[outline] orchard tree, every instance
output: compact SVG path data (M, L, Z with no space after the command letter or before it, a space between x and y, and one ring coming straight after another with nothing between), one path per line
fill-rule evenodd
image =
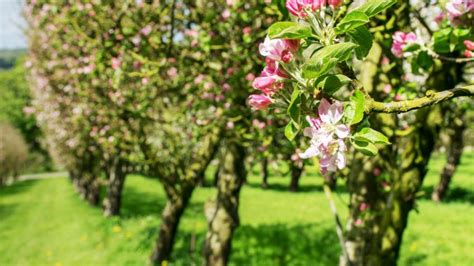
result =
M266 71L262 74L271 86L261 87L261 94L254 94L249 97L250 104L256 109L273 108L277 109L284 104L291 119L285 129L286 138L292 139L302 131L310 139L309 148L300 154L301 158L319 158L320 172L325 175L347 167L347 150L354 149L362 154L377 157L365 158L357 153L352 161L347 182L351 196L350 213L347 230L343 230L333 203L331 205L337 220L337 230L343 252L340 264L355 265L366 265L395 264L409 212L414 206L416 193L421 185L437 134L440 108L433 106L456 97L474 95L474 87L463 84L457 73L452 78L440 73L448 73L459 68L459 64L471 61L472 22L472 10L474 6L466 2L459 3L455 1L446 3L448 17L439 24L441 29L427 41L423 40L421 34L403 32L410 29L410 13L416 8L406 3L394 6L395 1L373 0L349 9L342 5L342 1L298 1L288 0L285 4L295 20L275 23L268 28L268 36L262 44L260 51L267 59ZM395 87L396 97L380 97L378 93L371 92L360 76L364 73L361 61L373 55L377 46L381 47L383 56L374 62L388 63L383 75L376 75L384 86L386 92ZM405 124L405 137L395 136L398 123ZM408 77L400 80L407 72L426 75L425 80ZM387 171L384 176L389 180L379 180L381 167ZM417 110L401 117L389 115L395 113L402 114L413 110ZM379 130L377 112L384 122ZM331 200L331 191L325 186L326 193ZM418 24L427 24L418 16ZM439 77L447 78L442 82L438 81ZM397 146L390 146L392 141Z

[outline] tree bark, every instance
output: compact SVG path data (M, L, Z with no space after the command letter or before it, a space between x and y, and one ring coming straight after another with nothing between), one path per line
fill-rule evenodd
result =
M347 234L345 246L350 262L341 256L340 265L396 265L404 231L407 225L409 212L414 208L416 194L420 188L427 171L427 166L431 154L434 148L439 118L439 111L419 110L416 119L422 123L408 136L403 138L398 146L400 150L392 150L390 146L382 150L379 157L369 158L358 155L351 167L351 175L348 181L351 208L347 226ZM383 165L392 179L387 183L381 182L373 172L373 168ZM384 117L385 122L390 120ZM402 158L398 162L396 158Z
M116 216L120 214L120 210L122 197L122 192L125 180L126 174L124 167L124 163L119 160L120 159L115 159L111 164L108 173L108 178L107 193L106 197L103 202L104 216L108 217L112 216Z
M303 172L304 167L301 163L301 165L298 165L298 162L291 161L290 163L291 179L289 190L292 192L297 192L299 189L299 181L301 176Z
M239 195L241 187L245 179L246 172L244 163L245 155L245 151L243 147L235 143L229 143L224 154L223 163L218 184L218 193L216 201L206 203L205 209L206 217L208 221L208 230L204 247L204 257L206 265L227 265L231 251L231 242L233 234L239 223L239 217L238 213L239 203Z
M463 140L463 134L466 127L462 114L459 116L452 116L449 122L449 125L452 126L452 131L449 137L449 142L450 146L447 149L447 161L444 167L440 176L440 180L438 185L435 189L432 194L432 200L438 202L443 200L447 192L452 178L460 161L462 154L464 145Z
M195 186L186 186L181 193L173 193L176 195L174 197L169 199L162 213L161 218L161 222L159 231L159 235L156 241L156 244L151 257L151 260L154 265L161 265L165 261L169 261L171 257L172 251L177 230L182 215L188 204Z
M265 189L266 188L268 188L268 179L269 175L268 168L268 158L264 157L261 162L262 172L262 180L261 187Z

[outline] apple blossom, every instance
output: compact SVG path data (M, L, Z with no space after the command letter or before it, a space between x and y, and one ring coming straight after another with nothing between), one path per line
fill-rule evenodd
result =
M392 52L396 57L401 58L403 55L403 49L409 44L413 43L417 41L417 37L415 33L412 32L406 33L400 31L396 31L392 37L393 41L391 49Z
M465 39L464 44L468 50L473 51L474 49L474 42L469 40L466 40Z
M259 110L267 108L272 102L272 99L265 95L253 94L248 97L248 102L251 107L255 110Z
M320 157L320 168L322 173L326 173L328 171L332 172L345 167L346 161L344 153L347 149L343 139L348 138L350 129L347 125L340 123L343 116L343 103L336 101L331 105L328 100L322 99L318 108L318 118L307 117L308 122L311 126L304 129L304 135L311 138L311 139L309 148L299 156L304 159L314 157Z
M287 0L286 2L286 6L289 12L296 17L305 18L307 15L305 11L306 10L316 11L316 10L320 9L320 7L325 5L325 0Z
M275 61L282 61L286 63L290 61L293 57L293 53L297 51L299 46L299 40L274 39L270 39L269 37L266 37L263 43L259 44L259 50L261 55Z
M456 23L456 19L461 16L465 14L474 10L474 0L450 0L445 6L447 11L449 20L453 23L453 22Z

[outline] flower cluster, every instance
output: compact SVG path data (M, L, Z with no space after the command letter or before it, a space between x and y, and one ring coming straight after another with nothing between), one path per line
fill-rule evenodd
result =
M470 13L474 11L474 0L451 0L446 3L445 9L446 8L448 14L448 18L453 25L456 25L460 23L460 18L464 15L468 13Z
M289 12L296 17L305 18L308 16L308 12L314 12L328 5L333 8L335 8L341 5L342 4L342 0L289 0L286 2L286 6Z
M404 50L407 46L416 42L417 38L416 34L412 32L406 33L400 31L396 31L392 37L393 41L392 45L391 50L394 55L399 58L403 57Z
M464 43L466 50L464 52L465 57L470 58L474 58L474 42L469 40L465 40Z
M279 90L283 88L283 82L288 76L286 72L282 69L282 65L290 62L294 58L294 54L298 51L299 45L299 40L274 39L272 40L267 37L264 42L260 44L259 48L260 54L266 58L266 66L263 70L260 76L255 79L252 84L254 88L263 92L263 95L254 94L249 97L248 101L252 108L257 110L266 108L267 106L273 102L271 96Z
M310 125L311 126L304 129L304 135L311 138L310 147L304 152L298 155L302 158L305 159L313 157L320 157L320 169L323 174L329 171L331 172L346 167L346 161L344 153L347 149L344 139L348 137L350 131L349 127L341 122L343 115L343 103L336 101L331 105L328 100L322 98L318 110L318 118L313 118L308 116L307 120Z

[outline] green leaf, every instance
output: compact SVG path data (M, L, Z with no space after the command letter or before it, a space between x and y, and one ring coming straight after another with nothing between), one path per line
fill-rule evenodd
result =
M354 109L354 113L352 117L350 117L350 121L351 125L359 123L364 117L365 99L363 93L359 91L355 91L355 93L351 96L350 101Z
M369 18L374 16L388 8L393 5L398 1L395 0L370 0L358 7L353 10L353 12L355 11L359 11L364 13Z
M313 55L309 61L303 66L303 77L308 79L317 77L323 75L327 73L340 62L348 59L351 55L353 49L358 46L354 43L348 42L343 42L345 43L340 43L323 47L315 53Z
M326 74L333 68L337 65L338 61L336 58L326 58L313 64L308 61L303 67L303 78L308 79L310 79L318 77Z
M363 128L358 132L353 135L354 139L357 141L367 141L376 144L390 144L390 143L387 137L381 133L373 129L366 127L364 128Z
M334 75L331 74L329 75L322 76L316 80L315 84L317 88L321 88L326 94L331 95L341 88L344 85L352 81L351 79L344 75L340 74Z
M413 52L419 50L421 46L419 45L421 44L415 43L411 43L407 45L403 48L404 53L405 52Z
M428 71L433 64L433 60L431 56L429 55L427 51L420 51L422 52L418 53L417 60L418 65L425 70Z
M300 110L299 106L301 102L301 97L300 92L298 89L294 89L292 94L291 96L291 100L288 107L287 112L291 118L291 119L295 121L299 121L300 119Z
M321 48L321 44L317 43L314 43L307 47L302 53L304 58L307 60L312 57L312 56L317 49Z
M298 23L294 22L276 22L270 26L268 30L268 34L269 38L273 39L277 38L292 39L300 39L310 37L312 33L311 27L307 25L302 25Z
M291 141L292 140L295 138L298 132L298 128L294 125L294 121L290 121L285 128L285 132L284 132L287 139Z
M437 31L434 33L432 38L433 42L433 48L435 52L440 53L449 53L450 51L450 36L452 32L452 28L447 28L449 29L444 29Z
M373 144L367 141L359 141L355 140L357 141L352 142L354 148L364 154L370 156L374 156L378 154L378 150L376 146Z
M346 33L350 36L352 42L353 42L360 46L355 48L356 56L359 60L361 60L367 56L371 48L373 43L373 39L372 35L369 31L366 26L361 26L359 27L354 29Z
M364 13L360 11L352 11L347 14L338 24L335 29L337 34L338 33L343 33L349 31L365 24L369 22L369 17Z

